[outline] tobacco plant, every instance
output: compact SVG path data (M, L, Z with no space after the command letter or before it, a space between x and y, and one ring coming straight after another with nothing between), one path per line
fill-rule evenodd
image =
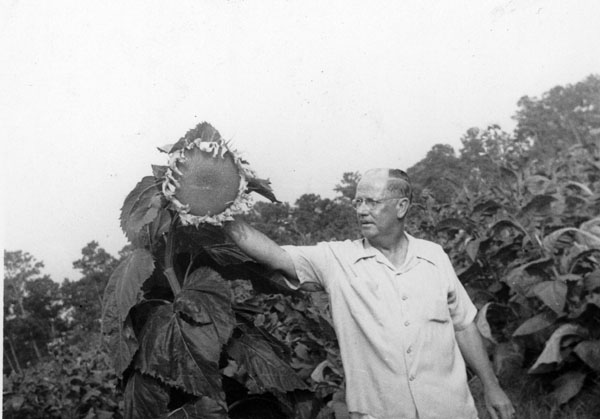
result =
M556 160L536 161L519 168L499 167L498 182L477 195L466 189L458 190L452 205L440 206L426 196L420 201L423 209L417 218L420 228L445 247L470 295L480 310L476 323L486 340L498 374L524 367L528 373L546 379L549 383L551 400L560 405L565 404L583 390L598 386L600 369L600 216L600 142L570 147Z

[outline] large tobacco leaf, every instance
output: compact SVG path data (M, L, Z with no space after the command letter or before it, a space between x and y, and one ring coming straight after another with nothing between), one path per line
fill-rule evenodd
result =
M550 395L559 405L563 405L576 395L582 389L587 374L580 371L569 371L559 377L552 382L555 388Z
M125 412L124 419L157 419L162 417L168 413L169 391L159 380L143 374L136 372L129 378L124 392Z
M554 280L550 281L544 281L533 286L531 291L551 309L559 315L563 314L567 296L567 284L559 280Z
M162 194L157 181L154 176L147 176L142 179L128 195L125 200L121 212L120 220L122 228L129 240L133 243L138 241L138 235L143 227L156 219L163 204Z
M137 249L121 262L110 277L104 293L103 301L102 324L103 337L112 358L113 364L117 373L122 374L129 365L138 346L129 317L130 309L142 300L142 287L145 280L150 277L154 269L154 262L151 254L143 249Z
M575 353L590 367L595 371L600 372L600 340L581 341L574 349Z
M529 335L543 330L553 325L557 318L556 313L544 311L537 314L523 322L513 333L513 337Z
M529 373L533 374L544 373L558 369L565 359L568 352L562 345L563 339L569 336L572 336L581 340L587 334L586 330L575 324L564 324L557 328L546 343L544 349L534 364L529 370Z
M238 338L232 341L227 351L229 356L239 365L244 367L251 378L257 383L259 390L266 391L286 392L298 389L308 389L307 385L285 361L280 358L269 344L257 333L244 326L241 330L245 332Z

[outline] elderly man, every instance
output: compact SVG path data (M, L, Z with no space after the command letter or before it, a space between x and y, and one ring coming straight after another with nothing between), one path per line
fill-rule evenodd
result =
M307 282L316 282L326 290L329 296L334 325L338 337L346 381L346 400L352 419L442 418L446 419L477 418L477 412L467 384L465 359L482 381L488 410L493 418L507 419L514 415L514 410L492 370L479 333L473 321L477 311L454 272L448 257L437 244L412 237L405 232L405 219L411 202L412 192L408 177L403 171L395 169L374 169L365 173L358 185L354 202L363 238L355 241L325 242L312 246L280 246L258 231L239 221L228 223L225 229L236 244L251 257L284 274L293 289Z

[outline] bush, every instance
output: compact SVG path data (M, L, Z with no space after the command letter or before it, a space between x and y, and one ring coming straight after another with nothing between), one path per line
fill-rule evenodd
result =
M98 348L92 349L56 344L50 348L52 358L25 369L22 374L14 374L4 379L3 414L6 419L40 419L55 418L66 419L75 418L121 419L122 397L117 390L117 378L109 366L107 356ZM99 336L93 336L89 341L99 343Z

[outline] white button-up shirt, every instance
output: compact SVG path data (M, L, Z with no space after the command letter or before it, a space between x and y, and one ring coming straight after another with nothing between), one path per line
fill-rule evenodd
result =
M371 246L367 240L319 243L315 246L283 246L291 256L300 282L315 282L321 284L329 296L333 321L339 343L346 381L346 398L349 411L367 414L379 419L419 418L470 419L478 417L467 383L465 364L457 344L454 333L470 324L475 319L476 309L459 281L447 256L439 245L407 235L409 240L405 263L398 269L379 251Z

